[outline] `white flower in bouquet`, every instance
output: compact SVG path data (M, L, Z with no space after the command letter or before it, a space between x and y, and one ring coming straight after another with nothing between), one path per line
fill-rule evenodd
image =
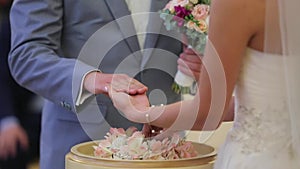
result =
M164 24L167 30L174 30L179 32L185 35L187 39L188 46L192 48L200 54L204 53L204 50L206 43L208 31L208 22L210 7L210 0L171 0L165 7L161 12L161 17L164 21ZM194 82L194 78L184 74L178 70L175 77L175 82L172 87L175 92L185 94L190 92L190 88Z

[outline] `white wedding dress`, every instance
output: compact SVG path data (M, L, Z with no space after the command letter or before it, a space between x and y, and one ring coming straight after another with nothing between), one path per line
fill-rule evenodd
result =
M214 168L217 169L300 169L300 165L295 157L292 149L292 145L290 129L290 122L288 110L286 89L284 75L283 57L278 55L267 54L251 49L247 49L244 63L235 90L236 103L235 112L235 118L233 127L229 132L225 142L218 154Z

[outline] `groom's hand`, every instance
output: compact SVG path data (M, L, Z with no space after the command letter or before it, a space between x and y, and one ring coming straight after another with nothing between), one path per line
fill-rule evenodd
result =
M108 94L108 87L112 87L115 91L120 92L124 92L131 95L142 94L144 94L148 89L147 87L138 81L133 78L132 78L125 74L107 74L94 71L96 72L91 72L87 74L84 80L84 84L83 85L85 89L86 90L93 94Z
M201 70L201 68L202 64L200 55L197 55L193 50L193 49L186 47L183 52L183 53L180 54L180 57L177 62L178 64L178 70L179 70L183 73L194 78L196 80L198 80L200 76Z

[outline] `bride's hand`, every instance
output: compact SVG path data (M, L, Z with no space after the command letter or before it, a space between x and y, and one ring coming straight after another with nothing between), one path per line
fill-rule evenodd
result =
M198 80L200 76L202 63L201 58L202 57L198 55L192 50L194 49L189 48L185 48L183 53L180 54L180 57L177 62L178 64L178 69L183 73L189 76L194 77L195 80Z
M157 135L161 134L161 133L163 130L163 128L151 125L152 124L147 124L147 123L143 125L142 132L145 136L146 138L151 137L157 136Z
M109 89L109 95L115 107L123 113L124 113L125 117L130 120L136 122L141 123L145 123L145 115L148 110L149 110L150 106L148 98L145 93L142 94L130 95L124 92L118 91L111 87Z

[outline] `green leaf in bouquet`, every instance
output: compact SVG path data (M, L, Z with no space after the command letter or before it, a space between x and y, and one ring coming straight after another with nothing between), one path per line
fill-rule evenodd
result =
M199 4L203 4L210 5L211 4L211 0L199 0Z
M174 16L170 14L169 14L168 10L164 10L167 12L162 12L160 15L160 16L164 21L164 23L166 30L170 31L171 30L178 30L177 22L173 20L173 18Z
M172 89L175 93L180 94L191 94L191 92L190 87L187 87L181 86L178 84L174 82L172 85Z
M186 28L185 33L188 39L188 44L192 46L195 50L202 54L204 53L205 45L206 45L207 35L202 33L197 32L196 30L187 29Z

